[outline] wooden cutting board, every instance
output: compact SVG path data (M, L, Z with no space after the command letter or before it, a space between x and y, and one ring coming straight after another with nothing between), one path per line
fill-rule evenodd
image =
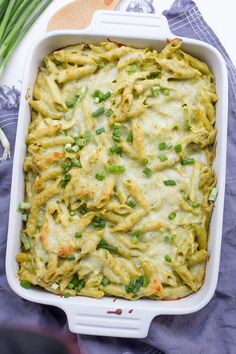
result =
M93 12L97 10L110 10L115 9L119 2L119 0L75 0L75 1L63 7L53 15L49 22L47 27L47 31L66 29L79 29L84 28L88 26L91 20Z

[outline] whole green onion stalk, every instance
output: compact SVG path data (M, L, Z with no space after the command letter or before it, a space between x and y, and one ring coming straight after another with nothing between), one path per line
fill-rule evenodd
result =
M0 0L0 77L11 55L21 40L33 24L46 8L53 0L40 1L42 0Z

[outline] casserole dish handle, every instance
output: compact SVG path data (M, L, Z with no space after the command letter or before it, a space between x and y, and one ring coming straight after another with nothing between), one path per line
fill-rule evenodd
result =
M118 300L116 305L115 301L111 306L103 304L97 307L97 303L91 304L78 305L75 303L69 303L60 307L66 312L69 328L71 332L75 333L93 335L122 337L143 338L147 336L151 321L155 315L150 309L132 309L132 302L127 308L127 304L121 305Z
M167 38L169 37L174 37L169 28L168 22L165 16L156 14L147 14L130 12L110 11L105 11L99 10L94 12L91 23L87 29L93 33L97 35L102 35L107 36L107 33L112 36L125 36L130 35L137 38L144 38L155 39L158 37Z

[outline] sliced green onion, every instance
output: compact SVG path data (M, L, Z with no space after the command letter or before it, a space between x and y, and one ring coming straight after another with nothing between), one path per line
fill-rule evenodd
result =
M81 100L85 95L88 89L88 88L87 84L84 84L80 87L79 92L79 101L81 101Z
M72 158L71 161L72 165L77 167L81 167L80 160L76 159L77 158Z
M146 158L141 161L141 162L143 165L147 165L148 163L148 159Z
M67 260L71 261L75 260L75 255L69 255L68 257L67 255Z
M102 97L103 94L102 93L100 90L97 89L93 92L92 97L96 98L95 97L101 98L99 97Z
M165 150L167 146L166 143L167 142L160 142L159 145L159 150Z
M208 198L209 201L215 201L217 196L218 192L217 188L213 187L215 188L212 188L211 192Z
M82 206L80 209L81 216L82 215L84 215L88 213L90 211L85 207L87 206Z
M56 59L55 58L54 62L56 66L58 66L62 65L62 62Z
M21 286L22 287L26 289L29 289L31 285L29 281L27 280L21 280L20 284Z
M78 285L79 281L78 277L76 276L78 275L74 275L71 280L69 284L67 286L68 289L72 289Z
M103 69L105 67L105 63L106 62L102 61L99 63L98 64L99 69Z
M132 242L136 244L137 243L140 241L141 235L141 231L139 230L137 230L133 232L132 235Z
M126 141L130 143L133 143L133 133L131 132L129 132L127 136Z
M171 257L169 255L165 255L165 257L164 258L166 262L171 262Z
M105 228L105 220L104 220L101 218L97 216L96 215L93 219L93 226L96 228Z
M95 110L92 114L93 117L97 117L101 115L105 112L105 108L103 107L98 108L96 111Z
M176 185L176 181L174 180L164 180L163 183L167 186L175 186Z
M114 146L113 146L109 149L112 154L116 153L117 154L121 154L122 152L122 151L121 147L120 147L116 145Z
M27 214L22 214L21 217L22 221L25 221L26 222L28 217Z
M87 140L83 138L79 138L81 139L78 139L78 143L79 147L83 147L87 145Z
M82 236L82 232L75 232L75 238L81 238Z
M170 93L169 89L165 89L164 88L163 93L165 96L169 96L170 94Z
M108 99L109 97L110 99L111 93L112 92L108 91L107 92L103 94L102 99L102 101L104 101Z
M163 162L167 161L168 159L167 155L165 153L161 153L159 156L160 161Z
M27 250L31 248L31 246L30 242L28 238L24 232L20 232L20 239L23 244L23 245L26 251Z
M103 286L107 286L109 283L110 285L110 283L109 279L104 276L103 277L100 284Z
M65 172L68 172L72 166L72 164L71 160L69 160L67 161L62 163L61 166Z
M188 121L185 121L183 124L183 129L186 131L190 131L191 127L191 126Z
M84 133L84 138L88 144L89 140L90 142L91 136L91 132L88 130L87 129Z
M105 179L106 175L106 173L104 172L100 172L102 173L96 173L95 178L100 181L103 181Z
M170 142L169 141L166 145L166 147L169 151L173 146L171 142Z
M194 158L189 158L181 160L181 164L183 165L187 165L194 164L195 160Z
M111 165L109 166L108 167L108 171L111 173L115 174L119 174L125 172L125 167L121 165Z
M196 201L192 203L192 207L194 208L198 208L200 205L200 203Z
M106 110L105 115L107 117L111 117L113 113L111 110Z
M148 286L150 281L148 277L147 276L143 276L143 281L142 285L143 287L147 287Z
M174 146L174 149L176 153L180 153L182 150L182 145L180 144L178 144Z
M109 251L110 252L117 252L118 250L118 248L117 247L112 245L108 243L104 240L101 240L98 245L97 248L100 249L105 249Z
M69 173L65 174L65 175L64 179L60 181L60 184L62 188L65 188L68 183L71 179L71 175Z
M189 198L189 194L184 191L181 192L181 193L184 200L187 201Z
M153 172L150 168L146 167L145 167L143 171L142 171L145 175L147 178L151 178L153 173Z
M173 212L168 215L169 220L173 220L176 216L176 212Z
M31 204L28 202L20 202L18 206L18 209L16 210L20 211L27 210L31 209Z
M143 285L144 277L143 275L139 277L136 281L135 285L133 289L133 293L137 293Z
M76 289L77 293L80 293L81 289L84 288L85 284L85 280L82 279L78 281L78 284Z
M105 133L105 128L103 127L96 130L96 132L97 135L101 135L104 131Z
M146 276L142 275L136 279L135 278L131 278L129 284L125 286L126 292L129 293L137 293L140 289L143 285L143 287L147 287L149 284L149 280Z
M159 96L160 94L160 86L153 86L151 90L152 90L152 94L155 96Z
M66 292L65 294L64 292L64 298L69 298L71 296L70 293Z
M167 235L166 237L165 235L164 241L167 243L172 243L173 239L173 236Z
M73 108L76 103L80 97L80 95L75 95L74 98L70 99L72 100L65 101L67 108Z
M133 199L129 199L126 203L129 207L134 208L136 207L136 203Z
M129 293L133 292L134 286L135 288L136 280L133 278L131 278L129 284L127 285L125 285L126 292Z

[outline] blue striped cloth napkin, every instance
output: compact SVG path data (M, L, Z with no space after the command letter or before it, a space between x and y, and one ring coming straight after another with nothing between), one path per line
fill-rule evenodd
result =
M229 75L229 112L228 116L229 122L228 139L226 191L223 234L223 239L219 279L216 292L213 298L207 306L197 313L180 316L160 316L153 320L148 336L142 340L77 335L78 343L81 352L85 354L190 354L234 354L236 350L236 283L235 279L236 267L236 162L235 156L236 152L236 94L236 71L230 59L219 40L206 23L194 2L190 0L176 0L170 10L164 12L168 20L171 31L178 36L183 36L198 39L211 44L221 52L226 62ZM8 215L9 195L10 191L12 159L8 159L4 162L0 162L0 295L1 300L0 315L0 324L28 325L37 328L41 328L45 326L53 326L63 331L67 331L66 319L60 310L28 302L20 298L11 291L7 285L4 268L5 251ZM9 139L13 152L19 100L19 92L0 85L0 126L5 132ZM126 10L133 11L153 12L153 0L130 0ZM2 153L0 146L0 158Z

